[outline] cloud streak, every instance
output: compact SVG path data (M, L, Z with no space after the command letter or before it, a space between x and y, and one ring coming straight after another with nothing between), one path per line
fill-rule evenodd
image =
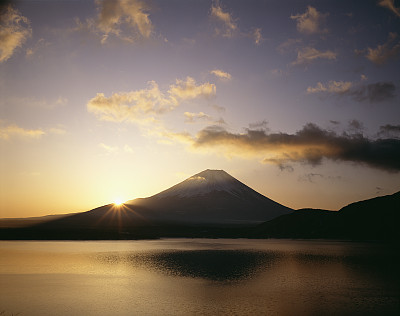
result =
M230 80L232 78L231 74L230 74L219 69L215 69L209 72L214 75L220 79L225 80Z
M381 102L395 98L396 86L391 82L380 82L369 84L339 81L331 81L324 83L318 82L315 87L307 87L307 94L324 94L330 96L336 95L339 96L350 96L355 100L359 102L369 101L371 103L376 103Z
M349 162L383 170L390 172L400 172L400 140L395 138L381 139L370 139L359 133L355 134L344 133L340 134L323 129L314 124L310 123L294 134L282 133L270 133L266 130L256 130L248 129L243 133L233 133L228 131L220 126L210 126L200 131L196 136L174 134L169 136L176 139L180 137L183 142L190 144L193 150L214 150L227 156L237 156L247 158L258 158L264 163L274 164L282 168L291 163L302 163L314 166L319 165L325 160L330 160L338 162Z
M19 11L14 9L10 5L5 8L1 8L0 15L0 63L7 61L14 53L17 48L22 46L22 45L31 35L32 31L29 20L25 17L20 14Z
M14 137L24 138L31 139L37 139L44 135L45 133L43 130L39 129L25 129L14 124L10 125L4 127L0 126L0 139L7 140L9 140Z
M198 121L202 121L209 122L213 121L213 118L209 115L205 114L204 112L194 113L189 112L185 112L184 114L186 123L194 123Z
M117 153L119 151L119 147L115 146L110 146L103 143L100 143L98 146L104 150L109 154Z
M114 93L110 97L106 97L103 93L99 93L87 103L87 110L92 113L101 120L120 122L124 121L139 122L154 121L154 116L171 111L180 105L184 101L200 98L208 98L214 96L216 92L216 88L214 84L206 83L198 85L193 78L187 76L186 80L176 80L176 84L170 85L168 92L164 93L160 90L156 82L153 81L149 82L150 87L146 89L132 91L128 92Z
M324 84L320 82L319 81L315 87L309 87L307 88L307 92L308 94L319 93L324 92L325 93L344 94L348 92L353 85L353 83L351 82L337 81L330 81L326 84Z
M320 51L312 47L304 47L300 49L299 49L297 53L297 58L293 63L292 61L292 65L308 65L317 60L320 59L335 60L337 56L337 54L336 53L329 50L325 51Z

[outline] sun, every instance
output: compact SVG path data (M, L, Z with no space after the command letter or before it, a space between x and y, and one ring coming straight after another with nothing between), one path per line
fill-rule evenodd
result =
M115 199L113 203L115 206L119 206L123 204L123 200L120 198L116 198L118 199Z

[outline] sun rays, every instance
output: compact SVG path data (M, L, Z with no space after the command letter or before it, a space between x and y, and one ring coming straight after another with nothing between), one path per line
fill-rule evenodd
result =
M113 203L115 207L116 206L120 206L125 202L120 198L116 198L118 199L115 199Z
M148 219L140 213L136 211L122 201L117 199L111 204L104 206L107 208L102 216L98 220L95 225L98 226L106 224L110 228L117 228L120 230L125 227L129 226L133 226L143 224L143 222L148 222Z

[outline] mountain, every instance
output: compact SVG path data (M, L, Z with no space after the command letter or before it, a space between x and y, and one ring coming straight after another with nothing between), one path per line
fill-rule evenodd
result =
M160 193L148 198L137 199L126 202L126 205L131 208L140 207L148 210L151 217L155 220L178 223L203 224L248 224L252 225L269 220L281 215L290 213L292 210L260 194L228 174L222 170L211 170L207 169Z
M252 236L262 238L329 238L359 240L400 240L400 191L391 195L387 195L353 203L346 206L337 211L333 211L306 209L298 210L290 214L281 216L260 225L255 228Z
M222 170L205 170L164 191L150 197L131 200L120 206L112 204L99 207L92 210L46 221L29 227L17 228L0 228L0 239L84 239L135 239L168 237L237 238L321 238L332 239L400 241L400 192L350 204L337 211L331 211L316 209L303 209L294 211L262 195L245 185Z
M224 171L220 170L205 170L168 189L153 196L129 201L120 206L112 204L105 205L86 212L79 213L35 225L20 232L29 236L33 234L36 238L63 239L67 238L80 239L106 239L121 238L121 233L127 234L126 238L148 238L164 236L202 236L206 233L210 236L221 235L221 231L217 227L224 226L224 232L231 236L237 232L232 233L229 227L247 227L256 225L281 215L290 213L292 210L264 196L245 185ZM215 227L210 230L204 230L204 227Z

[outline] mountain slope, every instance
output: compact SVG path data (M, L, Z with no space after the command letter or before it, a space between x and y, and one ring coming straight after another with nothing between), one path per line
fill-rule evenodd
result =
M209 225L255 225L280 215L290 213L292 210L271 200L251 189L222 170L206 170L189 178L182 182L160 193L148 198L132 200L118 207L112 204L99 207L89 211L76 214L37 225L33 228L45 231L56 231L63 232L68 231L81 232L85 229L87 233L98 231L130 231L134 229L136 234L138 227L182 226L187 224L200 226Z
M254 224L269 220L278 216L290 213L292 210L260 194L242 183L222 170L205 170L166 190L149 198L131 200L126 203L128 207L144 207L159 220L169 222L199 224Z
M335 228L347 236L353 238L388 239L395 238L400 239L400 191L391 195L382 196L367 200L356 202L343 207L338 213L337 223Z
M306 209L295 211L291 214L281 216L258 226L254 230L253 236L263 238L267 237L290 238L331 238L361 240L400 240L400 191L394 194L357 202L348 205L337 211L330 211Z

